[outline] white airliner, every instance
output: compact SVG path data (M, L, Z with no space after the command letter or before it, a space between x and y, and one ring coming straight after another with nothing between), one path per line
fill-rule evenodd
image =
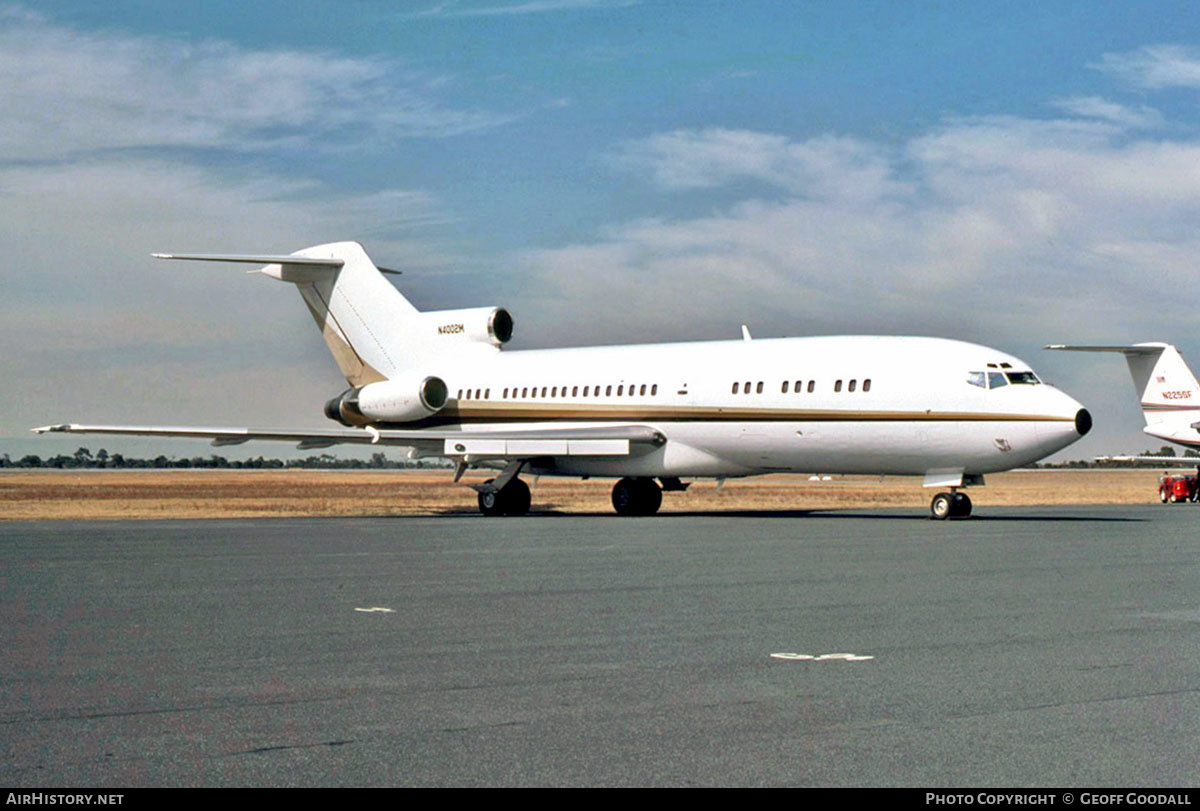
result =
M1114 346L1047 345L1046 349L1071 351L1120 353L1125 356L1146 422L1143 432L1148 435L1194 449L1200 448L1200 385L1174 345L1158 342L1147 342L1133 345ZM1142 459L1158 461L1163 457L1107 457L1115 459ZM1197 460L1192 458L1186 462L1194 467ZM1168 456L1163 463L1171 461Z
M267 276L296 285L351 388L325 404L325 415L347 427L312 431L61 424L35 431L210 438L218 447L257 439L295 441L301 449L348 443L409 447L411 456L444 456L457 463L456 483L469 467L501 470L494 479L476 486L480 510L487 515L520 515L530 508L530 491L517 474L618 478L611 497L618 514L647 515L658 511L664 490L684 490L683 477L725 478L780 472L920 475L927 487L945 488L931 500L934 518L969 515L972 502L959 488L983 483L983 474L1025 465L1066 447L1090 430L1091 416L1076 400L1040 381L1027 364L1001 351L958 341L917 337L849 336L753 340L743 327L743 340L502 352L514 326L508 311L496 307L420 312L376 268L359 243L343 242L307 248L290 255L156 255L164 258L256 263Z

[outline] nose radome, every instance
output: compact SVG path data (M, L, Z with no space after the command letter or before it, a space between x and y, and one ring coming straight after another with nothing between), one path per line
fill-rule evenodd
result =
M1075 428L1080 437L1085 436L1091 430L1093 423L1091 415L1086 408L1080 408L1076 414L1075 419Z

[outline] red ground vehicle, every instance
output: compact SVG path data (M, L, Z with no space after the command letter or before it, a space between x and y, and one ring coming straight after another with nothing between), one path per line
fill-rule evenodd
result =
M1200 478L1196 475L1175 474L1164 472L1160 477L1159 490L1160 499L1163 503L1200 502Z

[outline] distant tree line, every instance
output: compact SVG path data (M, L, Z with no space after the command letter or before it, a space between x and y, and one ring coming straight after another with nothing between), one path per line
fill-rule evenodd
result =
M390 460L381 452L373 453L370 459L353 458L341 459L332 454L311 455L302 459L287 459L256 457L243 460L231 460L215 454L205 457L178 458L160 455L151 459L131 457L101 449L94 454L87 447L79 447L73 455L61 454L46 458L31 454L14 461L7 452L0 455L0 468L113 469L333 469L412 469L445 468L453 465L443 458ZM1035 463L1028 467L1039 469L1124 468L1152 468L1158 466L1154 461L1075 460L1055 463ZM1172 459L1195 459L1200 466L1200 452L1188 449L1180 457L1171 446L1164 445L1157 451L1144 450L1140 455Z
M152 459L129 457L119 453L109 453L104 447L94 454L87 447L81 447L72 455L61 454L45 458L31 454L14 461L7 453L0 455L0 468L42 468L75 469L85 468L126 469L156 468L163 469L383 469L442 468L450 466L448 461L439 458L420 460L390 460L381 452L373 453L370 459L340 459L331 454L312 455L302 459L268 459L261 456L243 460L231 460L215 454L205 457L178 458L160 455Z

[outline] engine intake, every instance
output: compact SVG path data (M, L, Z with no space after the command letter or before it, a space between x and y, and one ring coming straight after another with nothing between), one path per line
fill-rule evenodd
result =
M489 344L498 348L512 339L514 322L510 313L503 307L482 307L453 310L428 311L420 314L422 321L427 327L429 336L438 343L446 341L460 340Z
M412 422L431 416L444 408L448 398L448 388L440 377L428 376L422 379L416 377L400 378L372 383L346 391L325 403L324 413L330 419L348 426L359 426L382 422Z

